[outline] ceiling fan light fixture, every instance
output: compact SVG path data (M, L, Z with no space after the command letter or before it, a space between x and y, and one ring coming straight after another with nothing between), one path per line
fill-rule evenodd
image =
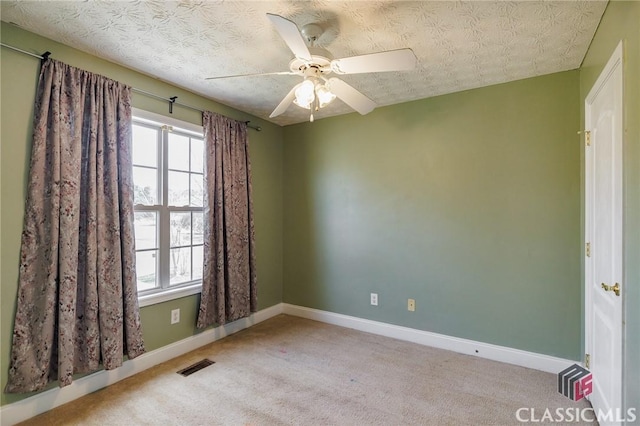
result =
M325 84L316 86L316 95L318 99L319 104L319 108L323 108L330 103L337 97L329 90Z
M312 104L315 99L315 85L313 81L307 79L296 89L294 103L299 106L306 109L310 109Z
M336 95L332 93L326 84L322 84L317 79L307 78L295 91L295 97L293 101L296 105L306 109L310 109L313 107L317 110L326 106L336 98Z

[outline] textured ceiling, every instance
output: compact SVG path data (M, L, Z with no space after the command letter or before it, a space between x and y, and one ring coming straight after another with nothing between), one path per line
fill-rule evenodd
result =
M268 116L288 92L302 78L290 75L246 77L210 81L206 77L252 73L286 71L293 56L265 14L278 14L293 21L300 27L308 23L319 23L325 31L317 43L338 58L408 47L416 54L419 66L413 71L350 75L341 78L382 106L578 68L584 56L606 6L606 1L533 1L517 2L495 1L442 2L422 1L290 1L195 1L181 2L147 1L123 2L107 1L63 2L1 1L2 21L12 22L30 31L188 89L204 96L282 125L307 121L309 112L292 104L283 115L270 120ZM337 100L316 114L316 119L354 112Z

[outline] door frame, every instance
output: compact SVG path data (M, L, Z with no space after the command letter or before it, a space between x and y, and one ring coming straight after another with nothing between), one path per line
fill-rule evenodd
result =
M591 130L591 120L590 115L591 105L602 88L614 72L621 72L620 80L621 90L620 120L621 150L623 160L620 165L622 201L621 212L621 222L622 230L620 242L621 246L622 277L621 288L621 339L620 346L621 361L620 377L621 407L611 407L620 409L622 413L626 413L625 400L625 394L626 382L624 373L626 361L625 352L625 345L626 329L624 320L626 312L625 303L626 299L624 257L624 174L622 168L624 164L624 82L623 55L623 41L620 41L617 45L608 61L590 90L584 101L584 113L585 133ZM589 285L592 279L592 263L587 253L588 249L586 245L592 238L592 211L588 209L589 197L589 184L587 175L589 163L585 143L584 170L584 216L584 279L583 287L584 291L584 342L585 354L591 351L593 329L592 316L592 287Z

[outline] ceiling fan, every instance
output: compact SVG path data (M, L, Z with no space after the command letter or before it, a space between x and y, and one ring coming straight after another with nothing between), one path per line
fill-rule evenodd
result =
M377 106L372 100L342 80L336 77L326 78L330 74L351 74L375 72L400 71L415 69L416 58L412 50L408 48L336 59L325 49L315 46L315 42L323 34L323 30L318 24L308 24L299 29L295 23L279 15L266 14L295 57L289 63L289 71L238 75L207 78L209 80L225 78L270 75L298 75L304 78L302 82L294 86L269 116L273 118L285 112L291 103L310 110L310 122L314 120L313 113L327 105L337 97L353 109L363 115L372 111Z

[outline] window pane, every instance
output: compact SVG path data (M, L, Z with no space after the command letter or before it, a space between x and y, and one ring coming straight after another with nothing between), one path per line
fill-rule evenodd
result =
M133 164L153 167L157 167L157 157L158 135L157 130L134 124L132 129L133 143L132 156Z
M170 212L170 247L186 246L191 245L191 212Z
M191 194L190 201L191 201L190 205L196 207L203 207L203 197L204 193L203 188L204 183L203 179L203 175L199 174L191 174Z
M157 285L156 273L157 269L156 264L157 254L157 250L136 252L136 263L137 285L138 291L140 291L155 288Z
M134 166L133 169L134 195L134 204L150 205L154 205L158 204L157 199L158 201L157 193L158 195L157 180L157 169L143 168Z
M192 250L193 250L193 279L202 279L203 273L203 246L194 246Z
M192 239L192 244L203 244L203 212L192 212L193 218Z
M196 172L203 173L204 148L204 141L200 139L195 139L191 138L191 171Z
M157 248L157 212L139 212L135 212L135 236L136 248L137 250L146 249Z
M184 136L172 133L169 133L168 138L168 146L169 150L168 155L168 165L169 169L189 171L189 138Z
M168 174L168 205L173 206L189 206L189 173L169 171Z
M170 285L183 283L191 280L191 247L185 248L176 248L170 250Z

